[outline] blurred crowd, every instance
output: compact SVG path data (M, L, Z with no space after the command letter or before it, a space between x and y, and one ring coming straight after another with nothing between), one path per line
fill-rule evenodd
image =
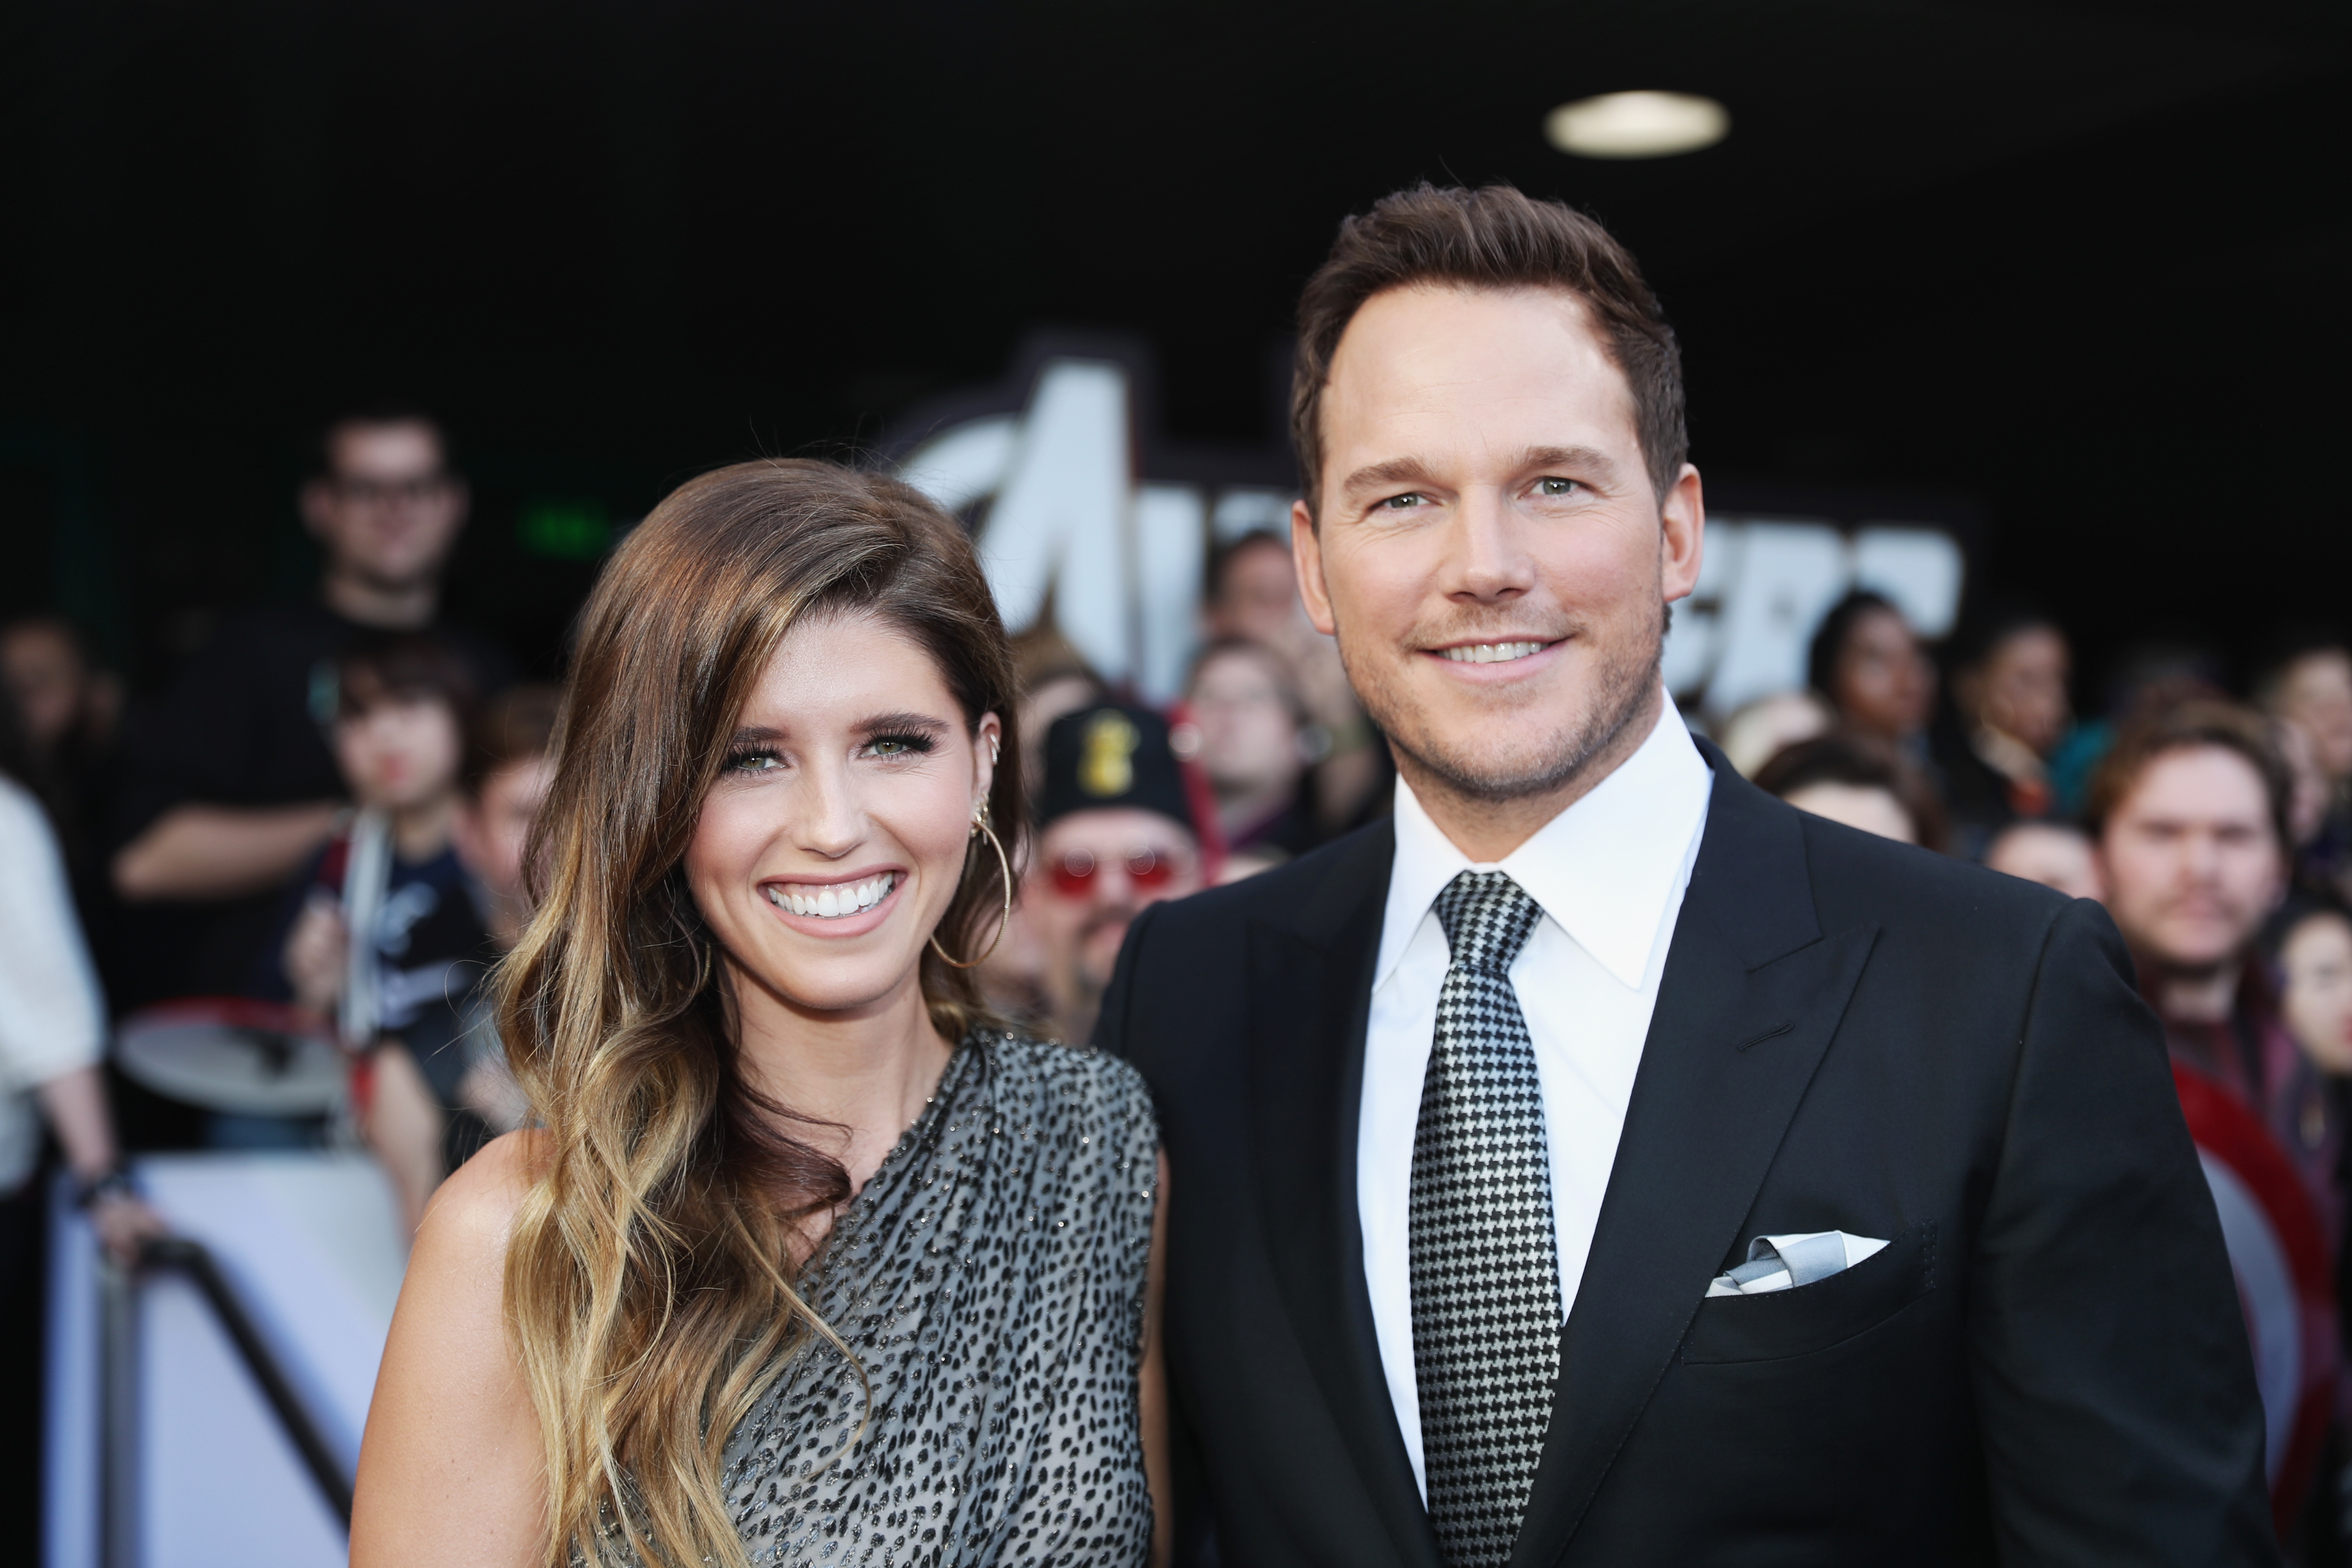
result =
M9 1313L23 1312L43 1135L109 1242L126 1251L154 1224L121 1173L119 1126L135 1145L236 1148L362 1143L384 1162L411 1225L446 1172L526 1112L505 1070L481 981L525 918L524 836L549 780L560 693L518 679L509 651L441 616L443 575L469 504L440 427L423 411L384 406L333 422L298 501L324 563L313 601L232 618L158 690L131 700L65 619L43 614L0 627L0 1180ZM1812 640L1805 686L1691 721L1739 772L1801 809L2104 902L2123 935L2177 1060L2253 1111L2298 1173L2341 1258L2352 1011L2352 652L2329 635L2285 642L2237 692L2191 653L2130 659L2095 714L2076 713L2074 651L2058 617L2018 605L1981 609L1943 647L1927 647L1890 598L1857 590L1828 611ZM1386 811L1394 774L1333 649L1304 619L1286 539L1261 532L1224 544L1211 565L1197 651L1180 701L1158 711L1109 687L1049 627L1016 638L1024 698L1017 726L1036 811L1012 872L1022 891L982 971L995 1005L1048 1036L1086 1040L1128 925L1144 907L1305 854ZM331 1042L352 1064L338 1100L290 1117L169 1098L106 1068L110 1031L184 998L223 998L222 1027L272 1026Z

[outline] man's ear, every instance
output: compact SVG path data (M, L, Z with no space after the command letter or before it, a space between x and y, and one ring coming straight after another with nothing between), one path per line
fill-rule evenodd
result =
M1302 603L1309 621L1323 636L1336 635L1336 624L1324 575L1323 556L1313 516L1304 500L1294 501L1291 517L1294 565Z
M1685 463L1663 500L1661 510L1661 558L1663 597L1667 604L1686 597L1695 588L1703 565L1705 518L1702 481L1695 466Z

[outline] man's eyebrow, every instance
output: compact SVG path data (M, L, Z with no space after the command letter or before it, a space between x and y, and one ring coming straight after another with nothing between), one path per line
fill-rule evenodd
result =
M1616 471L1616 464L1607 454L1596 448L1580 447L1538 447L1527 448L1518 465L1521 468L1580 468L1612 476Z
M1430 481L1433 472L1422 458L1407 456L1360 468L1347 476L1339 488L1344 491L1357 491L1399 484L1425 483Z

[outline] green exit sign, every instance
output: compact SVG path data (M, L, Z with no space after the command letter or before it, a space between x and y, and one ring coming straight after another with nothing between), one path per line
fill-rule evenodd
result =
M599 558L611 544L614 531L609 514L601 504L592 501L532 501L522 508L518 522L517 542L525 553L566 560L583 561Z

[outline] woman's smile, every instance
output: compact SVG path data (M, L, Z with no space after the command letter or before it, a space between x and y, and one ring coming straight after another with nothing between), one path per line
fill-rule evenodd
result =
M894 896L905 879L905 873L898 868L818 881L814 879L770 880L760 885L760 892L793 929L825 938L842 938L864 934L883 923L896 907Z

